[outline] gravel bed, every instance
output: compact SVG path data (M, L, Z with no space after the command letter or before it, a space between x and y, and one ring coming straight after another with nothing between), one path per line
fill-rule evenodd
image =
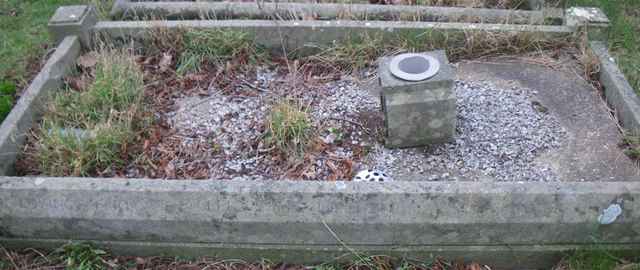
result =
M328 146L322 154L314 156L313 163L305 170L309 179L324 179L328 176L327 162L336 158L354 161L354 173L359 170L374 169L385 172L393 179L438 180L488 180L555 181L556 177L551 169L534 162L539 155L549 149L559 147L566 133L556 120L535 102L535 92L521 88L500 89L483 82L473 83L458 81L456 85L458 113L457 134L454 142L425 148L403 149L388 149L367 134L361 117L362 113L380 111L379 98L351 78L344 78L339 81L330 82L314 87L313 91L301 91L302 103L310 104L309 112L319 137ZM222 94L212 89L209 97L184 97L176 101L178 109L167 114L170 125L184 138L183 143L187 150L194 145L215 142L218 154L208 154L202 157L208 165L210 178L225 179L249 176L253 178L286 178L281 171L276 173L272 156L259 152L256 146L262 136L260 127L264 123L270 108L270 100L277 100L276 91L266 91L254 96L236 96ZM273 88L276 83L287 79L264 71L258 75L253 87L263 89ZM342 130L346 136L340 139L329 130ZM359 149L367 149L368 154L361 158L354 153ZM180 161L176 160L174 166L181 166Z
M553 181L557 179L551 169L536 163L535 159L546 150L559 147L566 133L557 120L535 101L535 92L528 89L513 88L509 89L498 89L486 83L471 83L459 81L456 83L457 105L457 134L454 142L433 147L418 149L387 149L379 145L375 146L365 163L374 168L385 171L394 177L410 178L425 180L494 179L500 181L512 180L527 181Z

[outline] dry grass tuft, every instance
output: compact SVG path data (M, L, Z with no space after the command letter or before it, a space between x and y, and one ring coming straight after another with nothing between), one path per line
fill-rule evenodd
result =
M35 137L36 141L34 156L42 173L53 176L79 176L112 174L115 168L124 164L127 146L132 143L138 131L144 126L142 98L144 86L142 73L131 54L123 50L104 49L95 54L95 66L90 73L94 74L91 82L86 89L63 89L54 94Z
M310 117L306 111L301 106L290 101L284 101L274 105L267 119L266 126L265 142L272 147L275 147L279 152L288 156L299 157L303 154L311 137L312 127Z
M184 32L183 41L183 49L180 56L177 70L178 74L185 74L192 71L198 71L203 62L211 62L219 65L228 62L234 62L233 65L244 65L257 62L261 59L261 51L256 44L252 36L246 32L227 30L213 29L215 30L193 30Z

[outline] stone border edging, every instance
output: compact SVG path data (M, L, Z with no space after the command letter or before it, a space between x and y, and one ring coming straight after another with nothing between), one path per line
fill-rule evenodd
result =
M624 75L617 65L614 59L609 53L607 46L604 42L597 41L593 41L589 43L591 50L597 55L600 65L600 82L604 88L604 94L607 101L611 107L615 110L617 118L619 119L623 127L632 134L637 135L640 131L640 98L626 79Z
M176 181L133 179L64 178L42 177L0 177L0 203L8 207L0 207L0 235L5 241L41 241L61 239L125 242L144 254L159 254L163 250L175 250L176 246L202 245L203 249L225 254L234 254L238 248L255 251L251 257L291 258L286 255L294 249L308 262L322 260L340 253L349 253L345 246L364 252L387 250L417 256L427 251L452 250L451 256L467 258L466 253L493 247L496 252L514 250L511 259L545 254L553 254L567 246L587 246L594 243L604 245L637 246L640 242L640 182L577 183L539 183L427 182L365 183L347 182L225 181L206 180ZM623 212L612 225L598 225L598 216L613 203L621 204ZM149 243L153 247L148 249L138 243ZM164 249L154 250L155 246L165 245Z
M14 164L20 148L24 143L26 138L25 134L32 128L35 119L39 118L41 111L40 106L36 105L51 91L54 90L62 85L63 76L65 76L79 55L81 48L80 42L78 36L66 36L55 50L41 70L28 87L22 94L18 101L4 121L0 125L0 175L7 175L12 173Z
M457 21L463 19L475 19L487 23L540 24L546 22L542 11L514 10L478 8L445 7L433 6L385 5L357 4L336 4L288 3L266 2L261 4L244 2L143 2L117 1L112 8L110 15L115 20L158 16L162 18L177 19L222 19L226 17L237 18L266 19L274 18L291 19L302 19L310 17L315 17L321 20L334 19L347 19L390 18L420 18L427 21Z
M359 21L284 21L262 20L187 20L183 21L101 21L94 26L93 31L97 36L123 40L130 38L143 37L155 28L177 29L181 28L190 29L228 29L249 32L262 45L277 52L285 48L290 52L306 49L315 49L331 45L335 42L364 34L380 35L384 40L390 41L402 36L421 36L426 34L439 33L451 34L470 32L513 33L527 33L538 35L542 38L567 37L574 34L573 28L566 26L523 25L453 23L411 22Z

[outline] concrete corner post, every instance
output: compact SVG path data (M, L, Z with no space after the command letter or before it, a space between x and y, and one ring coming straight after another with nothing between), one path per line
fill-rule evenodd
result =
M607 41L608 37L608 33L610 21L601 9L592 7L572 7L566 10L566 25L573 28L575 32L583 29L587 33L589 40Z
M91 43L92 33L92 29L98 21L97 13L94 6L90 5L74 5L72 6L62 6L58 8L48 24L49 31L53 40L56 44L63 40L66 36L70 36L74 35L79 37L83 47L89 47Z
M451 141L455 132L456 120L456 95L454 89L454 72L448 61L444 51L435 51L423 54L434 57L440 64L440 68L437 74L430 78L422 81L408 81L400 79L394 76L389 69L392 57L381 57L378 73L381 90L381 100L385 118L385 125L387 129L386 147L397 148L421 146Z

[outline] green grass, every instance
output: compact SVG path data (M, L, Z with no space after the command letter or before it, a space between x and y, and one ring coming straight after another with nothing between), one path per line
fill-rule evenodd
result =
M37 136L36 152L39 168L43 173L53 176L82 176L108 174L123 164L127 154L126 148L135 139L137 132L143 128L145 122L143 117L142 98L144 88L143 75L132 56L125 51L105 49L96 54L95 79L86 89L63 89L55 93L45 114Z
M183 74L194 71L198 71L202 62L211 62L217 64L223 64L228 61L234 61L240 64L254 63L260 59L260 50L251 35L245 32L226 30L193 30L184 32L182 45L183 49L180 56L177 71L179 74Z
M266 140L267 144L276 148L284 154L292 155L292 157L299 157L304 151L310 137L311 129L311 122L308 113L298 105L285 101L274 105L267 119L266 128L267 126Z
M555 269L558 270L614 270L618 269L635 270L640 270L640 264L638 264L639 255L630 256L627 254L622 254L618 252L609 251L599 247L595 246L591 249L578 250L569 254Z
M6 81L0 81L0 121L6 117L9 113L12 107L14 102L14 98L16 91L16 87L13 83Z
M71 242L61 247L55 252L58 256L59 260L64 262L66 269L73 270L95 270L106 269L105 261L103 257L107 256L107 252L103 250L95 248L92 244L81 242L75 243Z
M609 40L609 46L619 66L623 71L629 81L636 91L640 93L640 34L640 1L636 0L570 0L568 5L575 6L593 6L602 8L612 22Z
M0 23L2 30L0 30L0 74L0 85L11 84L18 88L24 87L32 74L38 71L38 64L52 45L49 40L49 35L47 31L47 24L49 19L58 7L63 5L84 4L95 4L100 16L104 16L114 0L0 0ZM5 110L7 106L11 107L15 101L15 93L10 96L4 95L0 99L0 123L6 116Z

